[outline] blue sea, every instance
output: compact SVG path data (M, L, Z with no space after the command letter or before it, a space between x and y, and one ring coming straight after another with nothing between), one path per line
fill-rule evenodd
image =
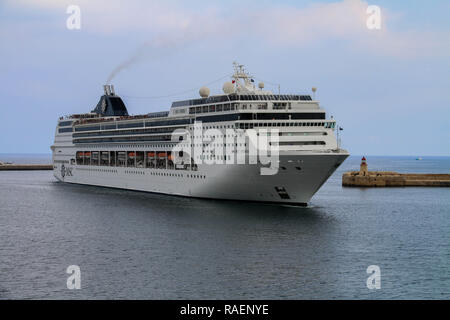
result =
M241 202L204 200L60 183L54 179L51 171L0 171L0 299L393 299L450 299L450 188L413 187L407 188L346 188L341 186L342 172L359 169L360 157L349 157L313 198L307 208ZM394 157L368 156L369 170L425 173L450 173L450 157ZM50 163L50 155L0 155L0 160L18 163ZM68 289L66 269L73 264L79 267L81 289ZM369 289L367 268L374 265L379 267L379 289Z

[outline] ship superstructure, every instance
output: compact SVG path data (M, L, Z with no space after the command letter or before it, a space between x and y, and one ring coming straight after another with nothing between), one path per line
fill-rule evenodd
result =
M104 85L104 93L97 105L90 113L70 115L59 119L52 148L53 154L54 176L64 182L128 189L191 197L272 202L306 205L315 193L336 169L348 157L348 152L340 148L335 137L335 120L327 118L325 112L310 95L283 95L265 91L263 82L256 87L252 78L241 65L235 64L235 71L230 82L226 82L223 87L224 93L210 96L208 87L201 87L199 98L173 102L169 111L130 116L122 99L116 94L112 85Z

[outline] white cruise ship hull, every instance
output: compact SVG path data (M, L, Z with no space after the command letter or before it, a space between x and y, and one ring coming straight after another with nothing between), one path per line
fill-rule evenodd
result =
M59 180L64 182L125 189L182 196L203 198L283 203L295 205L306 205L317 191L342 162L347 158L348 153L342 152L316 153L311 152L295 155L280 155L280 160L278 173L274 175L260 175L260 165L241 164L226 164L199 165L197 171L175 170L98 166L79 166L66 163L54 163L54 176Z

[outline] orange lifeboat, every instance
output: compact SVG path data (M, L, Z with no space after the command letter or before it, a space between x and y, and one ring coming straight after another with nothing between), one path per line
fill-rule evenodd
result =
M150 157L155 157L155 152L148 152L147 156Z
M158 157L161 158L165 158L166 157L166 153L164 152L162 153L158 153Z
M173 155L171 154L169 155L168 156L168 160L173 161L174 159Z
M136 156L135 152L130 152L129 154L128 152L128 157L133 158Z
M91 152L87 152L83 154L85 155L83 156L87 157L90 157L91 156Z

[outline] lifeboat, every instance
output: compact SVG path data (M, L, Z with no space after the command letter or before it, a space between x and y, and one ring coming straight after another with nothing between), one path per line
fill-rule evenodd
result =
M174 159L173 155L171 154L169 155L168 156L168 160L173 161Z
M155 157L155 152L148 152L147 156L150 157Z
M84 155L86 157L90 157L91 156L91 152L85 152Z
M128 152L128 157L133 158L137 155L136 154L135 152L130 152L129 154Z
M162 153L158 153L158 157L161 158L166 158L167 154L164 152Z

